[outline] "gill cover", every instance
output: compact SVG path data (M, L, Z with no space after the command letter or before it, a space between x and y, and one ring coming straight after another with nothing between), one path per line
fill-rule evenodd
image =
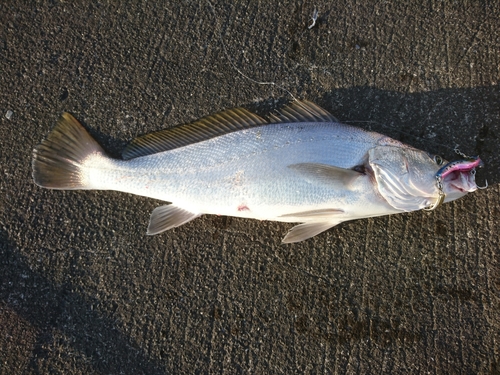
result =
M425 208L435 202L439 194L436 184L435 176L439 168L433 160L425 152L411 148L403 148L395 146L378 146L368 150L369 162L374 174L378 190L381 195L390 205L399 210L407 212Z

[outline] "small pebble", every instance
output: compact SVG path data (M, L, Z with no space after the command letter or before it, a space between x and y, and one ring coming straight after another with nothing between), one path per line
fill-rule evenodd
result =
M13 114L13 111L9 110L6 112L6 113L5 117L9 120L10 120Z

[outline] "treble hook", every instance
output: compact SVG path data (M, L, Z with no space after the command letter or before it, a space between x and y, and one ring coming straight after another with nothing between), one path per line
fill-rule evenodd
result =
M488 186L488 182L486 178L485 181L485 186L481 186L483 187L477 185L476 183L476 186L477 188L483 190L487 188ZM469 172L474 176L476 175L476 169L473 169ZM478 167L480 168L483 166L481 165Z
M488 187L488 182L485 178L485 186L483 186L481 187L476 185L478 189L484 190L485 189Z

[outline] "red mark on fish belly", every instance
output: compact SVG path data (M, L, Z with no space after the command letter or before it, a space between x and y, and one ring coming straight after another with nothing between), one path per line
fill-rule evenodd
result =
M247 205L243 204L242 204L238 206L238 211L250 211L250 210Z

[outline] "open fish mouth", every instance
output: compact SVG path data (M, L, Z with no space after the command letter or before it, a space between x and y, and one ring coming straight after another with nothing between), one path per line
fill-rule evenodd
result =
M476 168L481 168L484 164L479 157L474 157L467 160L462 160L451 162L442 167L436 174L436 178L442 181L443 185L450 187L462 193L474 192L478 187L475 181L475 176Z
M477 190L477 185L476 185L474 176L471 174L472 170L467 172L459 171L455 171L449 174L449 176L445 179L449 184L449 186L463 193L471 192Z

